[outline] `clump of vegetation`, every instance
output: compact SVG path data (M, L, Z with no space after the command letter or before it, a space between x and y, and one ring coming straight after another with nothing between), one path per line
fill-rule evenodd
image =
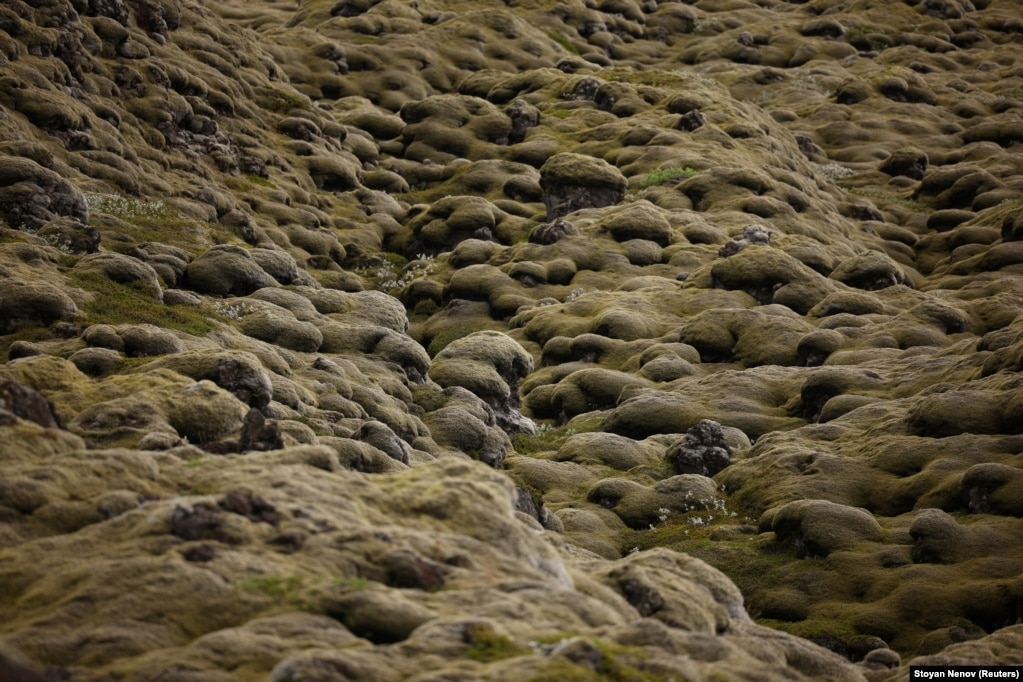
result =
M151 241L179 247L191 252L201 251L211 245L208 229L196 221L182 215L174 206L163 201L151 201L115 194L86 193L85 198L91 213L89 224L102 230L111 227L96 215L103 214L118 219L117 230L127 232L136 243Z
M320 598L324 589L339 589L344 592L360 592L369 588L369 580L356 576L345 576L329 580L321 576L313 576L298 574L288 575L266 575L253 577L235 584L235 589L248 593L259 594L288 604L311 613L323 613Z
M558 450L569 437L577 433L598 431L601 423L601 418L593 418L584 420L575 420L569 424L559 426L543 423L537 425L535 435L517 434L512 440L515 451L522 455L530 455L547 451Z
M109 214L129 222L145 218L166 218L171 217L173 210L162 201L145 201L140 199L114 194L106 194L88 193L84 195L89 210Z
M701 34L719 26L720 21L715 17L708 17L706 18L697 20L690 23L687 32L690 34Z
M70 284L94 294L90 300L80 307L86 315L85 324L150 324L187 333L194 336L201 336L217 328L218 315L212 310L179 306L167 306L157 300L152 285L141 280L120 284L97 272L70 271L67 276Z
M647 174L640 184L643 188L662 184L671 181L677 181L693 177L698 174L698 171L690 167L669 167L655 170Z
M251 184L271 189L275 189L278 187L267 178L253 174L249 174L244 177Z
M583 287L577 287L572 290L564 299L564 303L570 303L574 301L585 294L592 293L596 291L596 289Z
M888 33L887 29L880 27L868 25L856 25L847 29L846 34L847 38L852 38L874 34L878 34L883 35Z
M531 455L547 451L558 450L568 437L576 433L576 429L564 427L556 427L546 424L538 424L535 435L519 434L513 437L512 442L516 453L524 455Z
M806 620L791 622L781 620L761 619L760 624L804 638L854 661L859 659L867 651L876 647L877 637L861 633L848 624L831 619L811 618Z
M405 287L414 280L424 278L432 274L435 269L434 256L426 254L418 254L415 259L406 265L400 275L395 272L378 272L380 289L388 292Z
M580 54L579 48L566 37L554 31L548 31L547 33L548 37L564 49L569 52L576 55Z
M577 682L592 681L631 682L637 680L660 682L677 678L643 669L642 662L648 658L647 653L638 647L625 646L566 634L549 637L545 637L529 642L531 650L549 656L545 672L530 678L530 682ZM566 657L548 655L565 644L570 646L576 644L591 650L599 659L594 666L574 662Z
M666 508L659 509L659 523L650 525L647 529L629 531L623 535L623 550L629 553L656 547L667 547L687 552L689 547L710 541L710 537L714 531L722 526L733 526L748 525L752 523L752 519L728 508L728 504L724 498L716 498L712 501L693 500L691 504L683 505L681 513L676 513Z
M436 267L434 256L427 254L418 254L413 260L409 261L399 254L387 252L383 254L383 259L374 259L374 263L353 269L364 281L375 289L389 294L403 288L416 280L427 277L435 271Z
M494 661L525 655L532 652L529 648L518 645L506 636L496 632L488 625L480 623L468 626L466 636L470 644L465 655L470 659L482 663L488 663Z
M295 109L300 109L304 108L305 102L299 95L276 88L260 88L257 92L256 102L263 108L272 112L279 113L286 113Z
M856 171L836 163L818 164L811 161L811 166L821 175L832 180L836 180L846 178L856 174Z

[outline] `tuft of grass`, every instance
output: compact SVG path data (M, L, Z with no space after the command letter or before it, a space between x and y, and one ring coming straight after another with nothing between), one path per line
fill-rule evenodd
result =
M574 421L562 426L554 426L543 423L537 425L536 434L531 436L523 434L516 435L512 439L513 446L516 453L522 455L532 455L542 452L556 450L572 435L577 433L598 431L602 422L602 418L596 417L594 418Z
M118 219L117 231L124 231L137 243L151 241L179 247L194 254L211 246L208 228L193 219L183 216L177 208L162 201L149 201L117 194L103 194L92 193L84 195L91 215L89 223L102 231L110 229L109 221L103 221L102 214Z
M522 455L532 455L548 451L558 450L570 436L576 433L575 428L559 427L554 427L544 424L539 424L535 435L520 434L513 437L512 441L515 452Z
M643 187L648 187L665 183L671 181L677 181L693 177L698 174L698 171L690 167L669 167L655 170L647 174L640 184Z
M84 324L150 324L187 333L194 336L201 336L218 328L216 315L211 311L186 307L166 306L157 300L152 286L142 281L119 284L109 279L100 273L73 271L66 275L70 284L95 294L82 308L86 316Z

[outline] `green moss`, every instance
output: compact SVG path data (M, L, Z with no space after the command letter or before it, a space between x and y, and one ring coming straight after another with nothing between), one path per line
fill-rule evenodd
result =
M817 618L810 618L804 621L792 622L768 619L761 619L759 623L809 640L841 655L848 655L861 649L863 642L875 639L857 631L847 623L836 620Z
M276 598L292 596L300 591L306 583L306 576L298 575L291 575L287 576L260 576L249 579L237 584L236 588L244 591L261 593L267 596Z
M886 34L888 31L884 28L868 25L859 25L848 28L845 35L849 38L872 34Z
M566 37L554 31L548 31L546 35L564 49L570 53L578 55L580 51L578 47Z
M530 654L531 650L515 643L506 636L498 633L487 625L480 623L469 627L467 634L470 644L465 655L470 659L481 663L485 663Z
M175 215L176 211L162 201L146 201L141 199L114 194L89 193L84 195L89 210L108 214L130 222L143 218L159 218L164 219Z
M558 450L569 437L577 432L575 428L564 427L552 427L541 423L537 429L537 433L531 436L522 434L516 435L512 440L515 453L522 455L533 455L542 452Z
M82 308L86 315L85 324L149 324L185 332L194 336L201 336L217 328L215 313L201 309L165 306L155 298L155 293L150 285L142 281L119 284L96 272L71 271L67 276L70 284L95 294Z
M247 181L254 185L271 189L275 189L278 187L267 178L253 174L249 174L244 176Z
M651 172L639 183L643 187L648 187L661 184L670 181L676 181L693 177L698 174L698 171L689 167L670 167L668 168L662 168Z
M99 229L103 238L102 246L111 250L123 251L125 247L124 236L130 237L132 243L155 242L178 247L192 253L199 253L212 245L210 231L206 225L185 216L175 207L162 201L150 201L114 194L103 194L93 193L84 195L91 214L89 224ZM104 220L104 216L114 217L118 221L113 227L108 219ZM111 239L111 232L116 232L116 237Z
M771 505L770 496L765 494L781 484L784 477L776 475L769 475L761 478L752 480L738 490L732 491L728 501L735 510L742 514L757 518Z
M369 581L364 578L356 576L345 576L334 579L332 582L333 585L340 588L345 591L363 591L369 588Z
M306 100L296 93L283 90L283 89L266 87L258 89L256 96L256 101L258 105L267 110L277 113L287 113L295 109L301 109L305 108Z
M459 326L454 326L445 329L432 338L426 350L431 358L435 356L448 345L452 342L460 338L467 336L477 330L469 327Z
M543 111L544 115L552 116L559 119L568 119L576 110L562 107L552 107Z
M466 190L461 178L465 171L461 168L450 177L436 184L431 184L425 181L411 185L409 193L394 194L394 198L399 201L403 201L411 204L424 203L430 204L450 196L466 195ZM500 198L502 190L498 189L488 195L479 195L493 199Z
M184 465L187 468L209 467L219 469L223 468L223 463L209 457L201 457L195 457L187 460Z
M608 681L613 682L657 682L681 679L676 676L660 674L643 669L642 662L649 657L642 648L622 645L586 638L587 642L600 652L601 656L599 663L593 667L572 662L567 658L553 656L548 659L545 671L528 679L532 682ZM571 639L571 635L560 635L553 638L544 638L552 644Z

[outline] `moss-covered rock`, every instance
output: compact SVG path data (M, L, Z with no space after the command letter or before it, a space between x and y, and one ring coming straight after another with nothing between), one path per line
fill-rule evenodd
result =
M73 320L78 310L76 304L63 290L45 281L27 281L17 278L4 278L0 283L0 331L6 334L21 328L31 326L47 326L55 322Z
M623 199L627 180L617 169L601 159L575 153L566 152L550 157L540 169L541 180L548 221L561 217L580 209L615 205Z
M183 279L183 285L200 293L216 296L244 296L264 287L273 286L278 283L260 267L247 250L240 247L224 245L212 248L191 261L186 268Z
M853 508L823 500L801 500L786 504L780 508L768 512L761 520L762 527L767 521L780 542L792 544L801 552L811 556L826 556L836 550L848 549L861 542L876 542L882 539L882 529L870 513L863 509Z
M520 415L521 398L518 387L522 378L532 370L533 360L520 345L507 336L497 332L478 332L453 341L437 354L429 371L429 377L443 387L459 386L468 390L493 408L500 427L509 433L532 432L531 422Z

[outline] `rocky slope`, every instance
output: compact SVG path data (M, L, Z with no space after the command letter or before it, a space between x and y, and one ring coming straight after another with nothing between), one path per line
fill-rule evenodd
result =
M906 680L910 662L1023 663L1023 66L1023 20L1010 0L833 1L717 0L415 1L7 0L0 8L0 563L0 661L58 680Z

